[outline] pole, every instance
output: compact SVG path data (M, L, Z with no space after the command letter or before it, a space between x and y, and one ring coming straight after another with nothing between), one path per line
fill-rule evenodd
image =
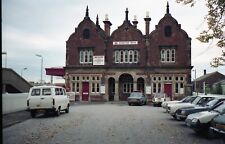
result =
M36 56L41 58L41 82L40 82L42 86L43 82L43 75L42 77L43 71L43 59L42 55L38 54L36 54Z
M2 52L2 55L5 55L5 68L7 68L7 52Z

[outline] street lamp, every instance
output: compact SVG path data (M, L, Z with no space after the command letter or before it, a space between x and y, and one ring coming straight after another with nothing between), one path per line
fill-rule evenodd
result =
M21 76L22 78L23 71L27 70L27 68L23 68L21 71Z
M43 71L43 59L42 55L38 54L36 54L36 56L41 58L41 85L43 81L42 77Z
M196 87L196 69L192 70L195 72L195 77L194 84L194 88L195 92L197 92ZM198 93L197 94L198 96Z
M7 68L7 52L2 52L2 55L5 55L5 68Z

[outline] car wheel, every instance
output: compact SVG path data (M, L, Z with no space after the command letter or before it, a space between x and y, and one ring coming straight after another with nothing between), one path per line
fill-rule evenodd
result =
M55 112L56 116L60 116L60 108L57 108L59 109Z
M69 113L69 104L65 110L66 113Z
M129 106L131 106L131 103L128 103Z
M32 118L35 118L36 114L36 111L34 110L33 109L30 113Z

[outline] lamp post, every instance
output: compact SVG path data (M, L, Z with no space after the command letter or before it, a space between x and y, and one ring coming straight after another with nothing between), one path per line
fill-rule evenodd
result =
M2 52L2 55L5 55L5 68L7 68L7 52Z
M23 71L27 70L26 66L25 69L24 67L21 71L21 76L22 78Z
M194 84L194 88L195 92L197 92L196 87L196 69L192 70L195 72L195 77ZM198 93L197 94L198 96Z
M42 77L43 71L43 59L42 55L38 54L36 54L36 56L41 58L41 85L43 81Z

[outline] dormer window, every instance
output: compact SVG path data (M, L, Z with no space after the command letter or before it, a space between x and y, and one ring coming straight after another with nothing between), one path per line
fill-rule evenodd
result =
M84 29L83 32L83 38L85 39L89 39L90 37L90 30L88 29Z
M167 25L169 26L165 26L164 31L164 33L166 37L170 37L172 34L172 30L171 26Z

